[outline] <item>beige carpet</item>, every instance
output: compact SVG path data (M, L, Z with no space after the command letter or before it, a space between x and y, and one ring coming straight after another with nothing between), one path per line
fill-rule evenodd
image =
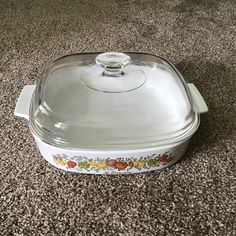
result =
M0 0L0 90L1 133L0 176L0 235L14 235L18 236L33 235L67 235L122 235L126 236L137 235L177 235L193 236L210 235L231 236L236 235L236 142L236 0L170 0L166 1L144 0L135 1L113 0L107 1L49 0ZM127 51L139 51L157 54L171 60L183 74L187 82L195 83L206 100L209 107L209 113L203 115L200 128L194 137L184 158L174 166L164 171L128 176L96 176L64 173L51 166L40 156L25 120L13 116L14 107L20 92L24 85L34 83L47 62L67 53L104 50Z

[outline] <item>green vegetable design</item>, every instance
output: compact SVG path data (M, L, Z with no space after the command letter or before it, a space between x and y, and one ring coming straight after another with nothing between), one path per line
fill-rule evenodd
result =
M69 157L68 155L64 154L57 154L53 155L53 159L56 165L66 168L72 169L73 168L90 171L110 170L123 171L127 171L135 168L140 170L143 169L148 169L156 167L161 166L168 163L169 161L173 159L172 153L168 152L163 153L163 154L147 156L139 158L127 158L121 157L116 159L112 159L108 158L107 159L97 158L92 159L85 157L77 156ZM82 161L77 161L80 160Z

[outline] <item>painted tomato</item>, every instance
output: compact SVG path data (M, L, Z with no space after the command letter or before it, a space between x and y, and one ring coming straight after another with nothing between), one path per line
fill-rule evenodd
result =
M73 161L67 161L67 165L69 168L73 168L76 167L77 163Z
M165 162L169 160L169 156L167 154L163 154L163 155L159 157L159 161L161 162Z
M116 169L120 170L124 170L128 165L127 163L123 162L116 162L115 165L114 165Z

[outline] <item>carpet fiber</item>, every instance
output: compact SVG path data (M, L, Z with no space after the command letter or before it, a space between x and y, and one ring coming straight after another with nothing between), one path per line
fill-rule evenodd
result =
M133 1L115 0L91 1L67 0L40 0L34 1L1 0L0 5L0 112L1 116L0 171L0 235L15 235L19 236L30 235L122 235L126 236L137 235L184 235L188 236L211 235L236 235L236 162L235 158L236 144L236 12L236 0L170 0L166 1L144 0ZM96 51L111 51L137 51L153 53L164 57L173 62L184 76L187 82L192 82L199 88L209 107L209 113L202 115L201 126L194 136L187 152L177 164L161 172L156 172L126 176L99 176L65 173L48 164L41 156L30 133L26 120L14 117L13 113L16 101L23 86L35 82L46 63L62 55L75 52Z

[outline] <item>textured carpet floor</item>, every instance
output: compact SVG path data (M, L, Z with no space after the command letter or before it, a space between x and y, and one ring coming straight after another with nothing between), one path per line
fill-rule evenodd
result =
M58 1L39 0L35 1L0 0L0 90L1 133L0 176L0 235L116 235L195 235L236 235L236 162L235 158L236 146L236 28L236 0L208 0L130 1L117 0L105 1ZM195 83L206 100L209 107L209 113L203 115L201 126L194 137L184 158L174 166L164 171L128 176L97 176L73 174L61 172L50 165L40 156L25 120L13 116L15 104L23 85L34 83L45 64L59 56L72 52L99 51L103 50L130 51L140 51L154 53L170 59L184 75L187 81Z

